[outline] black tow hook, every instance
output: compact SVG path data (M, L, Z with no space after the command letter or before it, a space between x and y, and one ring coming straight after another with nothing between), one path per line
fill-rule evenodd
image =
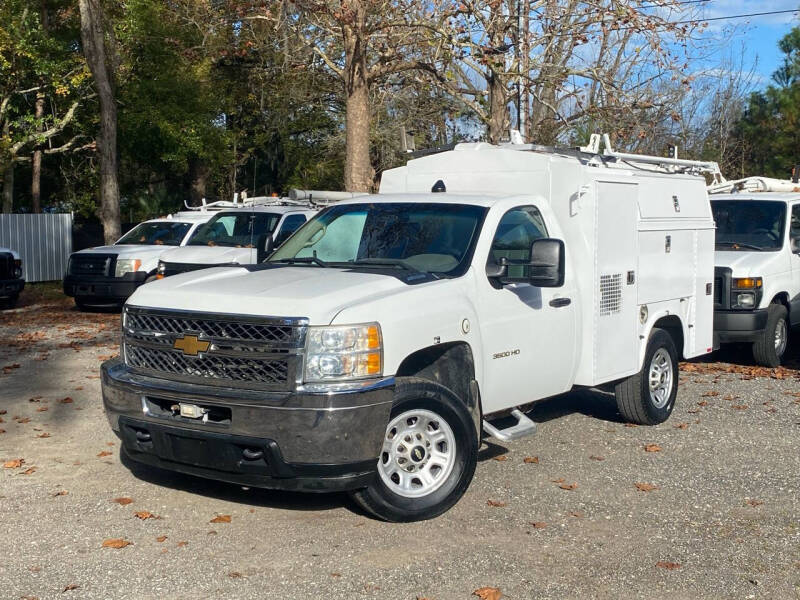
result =
M264 457L264 452L261 450L247 448L243 450L243 456L245 460L252 461L258 460Z

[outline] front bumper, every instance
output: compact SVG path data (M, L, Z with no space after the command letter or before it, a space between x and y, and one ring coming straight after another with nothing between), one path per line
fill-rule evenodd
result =
M732 342L753 342L763 333L766 327L768 312L765 308L754 310L714 310L714 331L721 343Z
M25 279L12 279L8 280L0 280L0 297L13 297L19 295L24 288L25 283Z
M301 390L294 392L266 392L182 383L142 376L131 372L118 358L102 365L102 387L105 410L112 428L121 438L124 453L135 461L207 478L256 487L317 492L356 489L368 485L374 476L393 397L394 379L387 378L347 389ZM195 404L224 416L218 420L205 422L160 411L156 407L182 402Z
M88 300L112 302L124 302L137 288L143 284L148 277L148 273L141 271L137 271L118 278L75 275L66 275L63 282L63 287L65 295L78 298L82 300Z

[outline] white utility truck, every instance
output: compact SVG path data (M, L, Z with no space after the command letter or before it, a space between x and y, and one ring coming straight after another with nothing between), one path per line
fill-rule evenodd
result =
M734 342L752 343L753 358L760 365L774 367L779 366L787 348L791 326L800 326L800 183L760 177L751 177L741 180L719 183L709 187L712 210L716 222L715 291L714 327L721 343Z
M76 305L82 309L92 306L121 305L140 285L155 278L159 257L170 247L185 245L199 227L215 214L214 209L199 211L185 211L140 223L124 235L114 245L89 248L71 254L63 283L64 294L73 297Z
M19 296L24 288L25 282L23 278L22 263L20 256L16 251L8 248L0 247L0 308L13 308L16 304Z
M606 139L603 153L596 137L587 148L558 150L526 145L459 144L454 150L426 156L384 173L379 194L337 202L312 218L261 265L186 273L139 288L124 307L122 357L102 364L103 402L110 422L129 458L159 467L250 486L311 491L346 490L373 515L392 521L421 520L441 514L460 499L473 477L482 431L504 442L534 432L536 425L519 408L580 386L611 386L624 420L652 425L668 419L677 396L678 360L708 353L712 348L714 226L702 176L710 164L615 153ZM514 423L505 427L497 418L506 417Z

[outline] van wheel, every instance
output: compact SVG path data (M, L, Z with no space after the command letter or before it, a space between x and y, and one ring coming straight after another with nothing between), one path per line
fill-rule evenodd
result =
M768 367L779 367L783 356L787 347L789 334L788 319L788 312L785 306L781 304L771 304L768 308L767 324L763 333L753 345L753 355L757 364Z
M383 520L395 522L409 522L429 519L444 513L462 497L472 479L477 463L478 441L474 424L467 408L450 390L432 382L410 378L398 380L389 423L386 430L375 480L369 487L351 492L353 499L365 510Z
M674 407L678 386L678 356L672 337L664 330L656 328L650 334L642 370L614 386L618 410L626 421L644 425L654 425L666 421Z

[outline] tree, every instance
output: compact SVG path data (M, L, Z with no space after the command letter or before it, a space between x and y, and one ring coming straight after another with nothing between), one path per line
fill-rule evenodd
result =
M120 203L118 179L117 142L117 108L112 81L113 76L107 44L108 21L99 0L79 0L81 23L81 37L86 61L91 72L99 99L100 109L100 131L97 140L97 146L100 157L100 204L98 215L103 225L105 242L110 245L120 237Z

